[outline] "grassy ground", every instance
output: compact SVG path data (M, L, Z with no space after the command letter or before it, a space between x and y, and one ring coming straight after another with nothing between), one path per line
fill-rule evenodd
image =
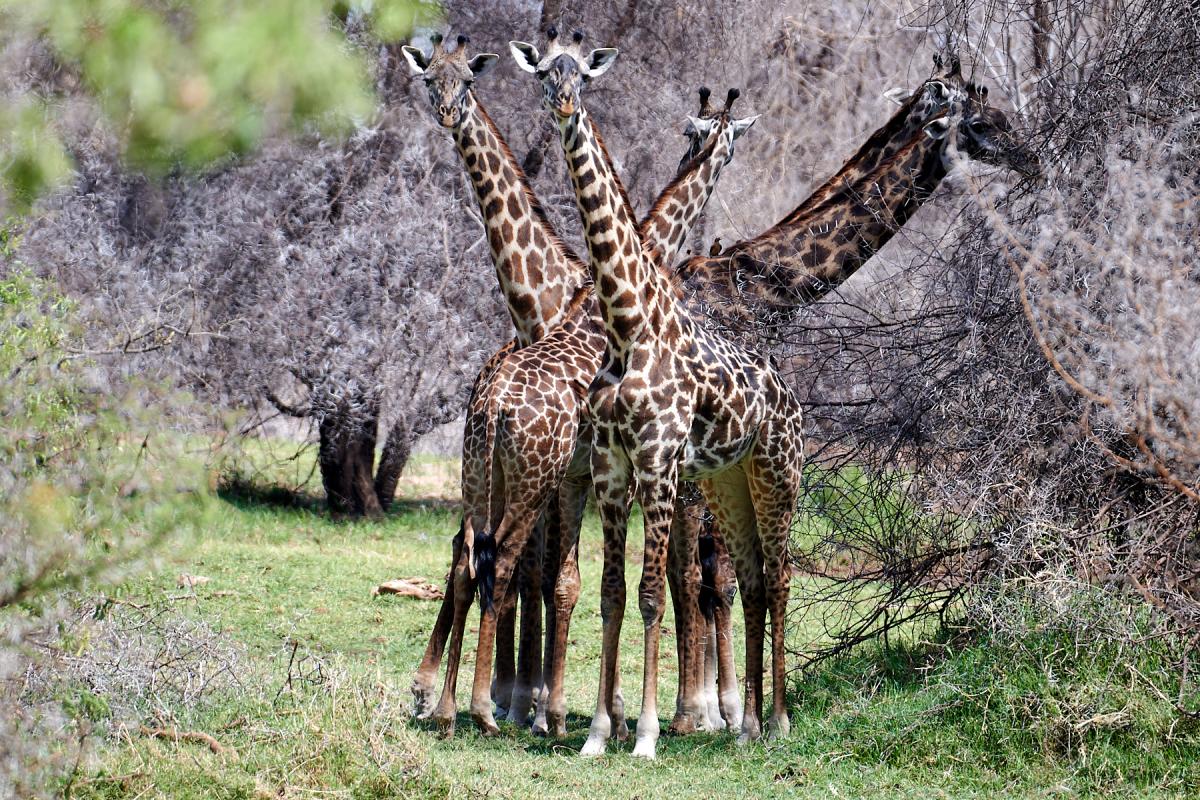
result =
M575 618L568 670L569 736L560 742L537 739L505 722L497 739L479 738L464 712L454 739L444 740L408 719L409 684L437 610L436 603L396 597L371 597L371 587L388 578L419 576L440 583L447 566L449 537L457 528L456 510L444 503L406 499L387 520L376 523L336 524L317 511L226 497L202 538L171 553L156 573L122 588L125 599L166 604L172 612L205 622L240 648L235 679L216 683L195 702L160 710L178 730L205 731L229 751L216 754L202 744L154 739L106 718L108 738L66 791L72 797L266 798L271 797L605 797L827 797L920 798L1119 796L1193 797L1200 786L1200 768L1192 764L1200 734L1179 719L1140 714L1135 724L1098 724L1077 731L1045 729L1047 713L1018 711L1030 702L1066 702L1040 669L1027 674L986 648L974 647L933 661L928 649L865 653L829 666L790 687L792 734L787 741L737 748L730 734L662 738L655 763L634 760L624 744L597 761L578 759L597 685L599 621L596 587L600 568L599 525L590 513L582 536L583 597ZM634 600L627 613L622 654L630 717L637 715L641 633ZM674 669L662 671L660 711L673 710ZM210 578L191 592L176 586L181 572ZM464 707L474 661L469 657L460 687L460 707ZM1099 720L1127 719L1105 715L1106 700L1092 698ZM664 658L674 663L674 637L664 636ZM409 483L409 491L421 491L438 476ZM634 598L639 567L626 571ZM1126 708L1128 693L1111 701Z

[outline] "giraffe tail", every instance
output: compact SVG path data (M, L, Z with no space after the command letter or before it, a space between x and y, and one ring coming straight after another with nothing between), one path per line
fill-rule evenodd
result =
M714 537L706 525L699 535L698 542L699 556L701 571L701 584L698 599L699 608L705 619L710 622L715 619L715 614L720 600L717 589L717 577L718 561Z
M507 381L501 380L496 384L491 385L486 410L484 456L484 467L485 503L480 516L486 521L482 531L475 534L473 547L475 574L481 611L486 612L493 608L496 568L497 542L491 524L492 517L495 446L498 423L500 415L499 400ZM501 374L498 370L496 375L499 379Z

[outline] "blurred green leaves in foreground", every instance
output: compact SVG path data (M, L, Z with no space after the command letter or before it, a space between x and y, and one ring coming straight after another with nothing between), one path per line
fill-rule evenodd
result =
M341 131L372 113L372 85L365 63L343 32L347 22L367 27L384 42L406 36L414 24L437 13L431 0L67 0L0 0L0 24L6 47L39 40L58 63L94 101L118 138L130 166L159 175L177 166L196 169L228 155L247 153L268 135L314 127L326 133ZM0 143L0 177L9 203L22 210L41 192L65 176L70 164L54 124L61 97L31 97L11 87L0 114L5 135Z
M209 494L202 461L186 451L186 438L172 428L171 410L187 400L171 394L163 387L142 383L117 387L104 380L89 359L71 351L79 333L73 304L59 295L53 285L36 278L13 259L7 231L0 231L0 377L0 572L0 622L8 631L18 615L37 619L43 603L52 601L58 588L87 586L95 580L110 581L151 556L166 537L195 527L207 512Z

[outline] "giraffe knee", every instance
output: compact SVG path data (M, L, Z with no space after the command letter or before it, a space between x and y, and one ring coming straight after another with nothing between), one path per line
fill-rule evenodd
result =
M615 592L606 592L602 597L600 606L602 622L606 622L624 610L625 602L625 594L622 590L619 594Z
M581 582L577 571L565 570L554 587L554 600L561 607L574 607L578 600L580 594Z
M663 595L661 591L646 590L639 593L639 608L644 622L647 626L659 624L663 615Z

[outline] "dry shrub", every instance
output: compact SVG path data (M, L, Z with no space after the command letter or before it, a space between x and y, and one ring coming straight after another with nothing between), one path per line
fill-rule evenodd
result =
M1177 659L1200 634L1196 397L1198 275L1196 265L1197 97L1186 88L1200 81L1200 28L1186 4L1033 3L931 5L927 21L967 58L967 68L1019 101L1047 168L1046 182L1031 186L967 165L944 183L937 197L879 258L888 269L806 310L791 324L767 331L793 360L797 387L808 406L814 465L807 510L816 517L799 541L799 564L822 577L798 604L825 624L800 650L805 664L919 620L966 622L984 633L1049 613L1042 600L1099 591L1131 613L1114 616L1087 601L1062 605L1081 642L1099 631L1135 656L1147 628L1126 622L1151 608L1150 629L1172 640ZM1012 598L1025 598L1034 614L1013 614Z

